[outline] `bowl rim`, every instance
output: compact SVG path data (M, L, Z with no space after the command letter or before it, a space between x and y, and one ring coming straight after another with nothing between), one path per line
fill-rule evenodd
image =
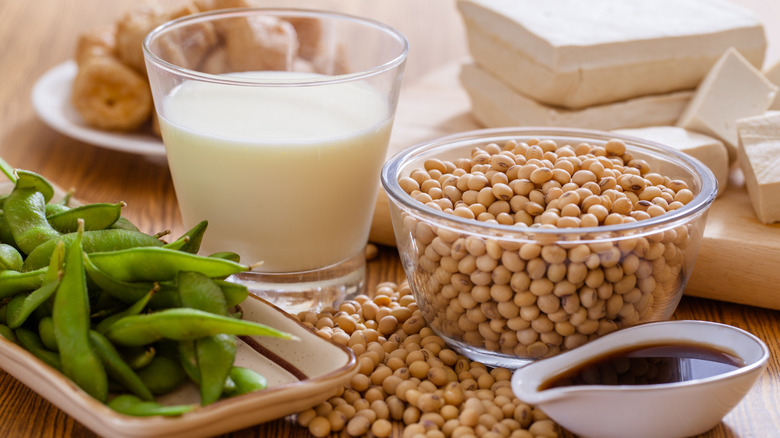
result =
M652 141L636 137L604 131L573 128L545 127L509 127L472 130L437 138L416 144L397 153L387 160L381 171L381 184L389 198L409 209L452 225L500 233L575 236L616 232L639 231L673 225L678 221L685 221L708 208L715 199L718 189L718 183L712 171L699 160L674 148ZM420 154L433 149L442 148L456 142L460 143L480 141L484 143L500 138L507 139L526 136L543 139L547 137L565 137L580 138L585 141L606 141L610 139L621 139L630 147L638 147L671 155L678 162L682 162L694 172L694 177L701 181L701 189L689 203L680 208L655 217L628 223L575 228L539 227L520 227L513 225L494 224L461 217L439 211L414 199L401 189L398 179L399 172L406 163Z

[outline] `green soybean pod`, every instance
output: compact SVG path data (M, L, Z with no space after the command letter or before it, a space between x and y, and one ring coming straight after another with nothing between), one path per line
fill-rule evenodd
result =
M23 264L23 257L15 247L6 243L0 243L0 271L5 270L21 271Z
M92 348L89 336L91 321L86 277L83 260L81 240L81 225L77 237L66 251L64 272L54 300L53 311L53 319L58 349L61 353L62 372L89 394L99 400L105 402L108 392L108 378L102 362Z
M265 377L253 370L242 367L234 366L231 370L229 375L235 385L235 390L229 395L234 396L260 390L267 388L267 381Z
M174 249L190 253L195 254L199 251L202 240L208 225L208 221L204 220L197 224L176 240L164 246L169 249Z
M30 254L36 247L45 242L61 235L58 231L51 227L46 219L45 212L46 201L43 194L34 188L26 187L21 187L17 184L6 201L3 211L10 228L16 246L25 254Z
M33 331L23 328L17 328L14 332L15 335L19 344L36 357L48 365L55 369L60 370L62 369L60 355L50 350L46 349L39 336Z
M218 252L210 254L209 257L218 258L229 260L238 263L240 262L240 255L234 252L226 251L220 251L222 252Z
M117 229L85 231L82 237L82 247L85 252L90 253L123 250L130 248L149 246L161 246L165 244L155 237L144 233ZM57 242L53 239L42 244L27 255L22 271L28 271L35 270L47 265ZM67 249L76 238L77 233L62 234L60 238L64 242Z
M219 286L223 293L227 307L229 308L237 305L243 302L247 298L249 294L247 286L229 281L218 279L212 279Z
M194 409L196 405L173 405L167 406L151 401L144 401L136 396L128 394L123 394L112 399L108 404L111 409L122 414L139 417L160 416L179 416Z
M11 245L15 247L15 243L12 232L4 213L1 209L0 211L0 242Z
M102 289L115 298L127 304L132 304L143 298L149 291L156 290L149 303L149 308L166 308L181 307L181 302L178 290L174 284L165 282L126 282L117 280L94 265L91 260L89 255L85 253L84 258L85 267L89 278L96 286Z
M38 324L38 332L41 340L44 346L49 350L54 351L59 351L56 342L56 337L54 331L54 327L53 320L51 316L47 316L42 318L41 318Z
M4 324L0 324L0 336L1 336L10 341L15 343L19 343L18 342L14 333L14 331Z
M154 397L152 393L143 381L123 359L115 348L107 338L95 330L91 330L89 334L92 347L103 362L110 377L143 400L149 401L153 401Z
M20 293L34 290L42 285L44 276L48 270L45 266L36 270L27 272L21 272L9 270L0 271L0 299L5 298L12 297Z
M43 176L34 172L20 169L16 169L15 172L16 173L15 188L24 189L31 189L41 193L46 204L53 198L55 193L53 185Z
M122 208L126 206L125 201L113 204L109 203L96 203L83 205L52 215L47 216L47 220L52 227L61 233L67 233L76 232L79 218L84 220L85 231L90 231L106 229L112 226L121 216Z
M147 346L143 347L135 347L123 348L120 352L126 363L133 369L139 369L144 367L149 364L156 355L156 349L152 346Z
M177 388L186 378L185 373L180 363L176 359L161 355L156 355L146 366L135 371L138 376L147 388L154 394L165 394L170 392Z
M20 327L36 309L53 295L59 285L64 258L64 244L59 242L53 253L47 270L43 277L42 285L32 292L25 295L20 294L13 298L8 304L6 317L9 327L14 328Z
M180 271L196 271L213 278L223 278L249 269L248 267L228 260L206 257L160 247L138 247L124 250L92 253L90 257L93 264L119 281L159 281L174 280Z
M168 339L177 341L186 340L193 340L222 333L229 334L255 336L270 336L284 339L299 340L296 336L256 322L241 320L188 308L173 308L146 314L127 316L115 322L108 327L105 334L115 344L125 346L141 346L150 344L162 339Z
M126 316L139 314L144 310L155 293L155 289L153 289L126 309L105 318L95 326L95 331L103 334L108 327L120 319Z

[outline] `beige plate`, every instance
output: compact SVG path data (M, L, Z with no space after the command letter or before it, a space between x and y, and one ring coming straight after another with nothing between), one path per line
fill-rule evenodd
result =
M251 296L241 305L245 319L260 322L291 333L301 338L298 342L255 336L249 341L253 346L242 340L238 341L236 364L259 372L267 378L269 387L265 390L219 401L206 407L198 408L179 417L132 417L117 413L88 395L60 373L42 362L21 347L0 336L0 367L99 435L115 437L185 437L190 438L216 435L248 427L304 410L328 399L357 372L357 361L351 350L320 338L281 310L261 299ZM158 399L162 404L199 403L197 388L188 383L174 393Z

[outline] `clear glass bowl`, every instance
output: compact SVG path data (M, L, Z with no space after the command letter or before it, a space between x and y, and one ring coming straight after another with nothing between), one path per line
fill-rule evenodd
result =
M711 171L699 161L672 148L645 140L596 131L549 128L514 128L471 131L418 144L392 157L384 166L380 179L389 199L390 211L399 254L418 305L431 328L456 350L470 358L489 365L512 368L577 347L606 333L641 323L669 319L677 307L691 273L704 230L707 212L717 193L717 183ZM400 187L399 178L406 176L432 158L453 161L459 158L470 158L472 149L494 143L502 146L509 140L523 141L551 139L557 143L576 145L583 142L602 146L615 137L624 141L628 153L647 162L654 173L685 181L695 197L682 207L651 218L629 223L581 228L518 227L463 218L432 208L413 198ZM546 287L531 287L535 281Z

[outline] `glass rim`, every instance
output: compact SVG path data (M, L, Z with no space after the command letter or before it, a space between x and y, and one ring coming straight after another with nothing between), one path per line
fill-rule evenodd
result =
M506 239L513 235L558 235L562 237L568 236L599 235L605 236L614 233L638 232L642 233L655 230L661 227L675 226L679 222L685 222L708 208L716 198L718 183L712 171L697 159L669 146L641 138L603 131L573 128L543 127L510 127L471 130L434 139L416 144L399 152L387 160L381 171L380 178L381 184L391 201L397 202L416 215L440 222L447 227L464 227L478 233L499 233ZM663 152L684 163L693 176L700 181L701 188L692 201L680 208L658 216L633 222L592 227L551 228L530 226L520 227L513 225L496 224L464 218L440 211L421 203L410 196L402 189L398 180L402 167L406 167L409 162L428 151L458 144L463 145L470 142L473 148L478 146L477 141L487 142L498 139L509 139L524 136L542 139L546 136L551 137L568 137L582 141L617 139L625 141L629 146L639 147L654 152Z
M339 12L299 8L246 7L221 9L191 14L163 23L148 33L143 39L142 48L146 64L151 63L157 67L187 79L230 85L273 87L294 87L323 85L350 82L367 78L395 69L406 61L409 50L409 42L401 32L391 26L373 19ZM168 32L193 24L210 21L216 18L232 18L252 15L256 14L279 15L298 17L327 18L358 23L381 32L398 42L400 46L399 52L385 63L353 73L317 76L280 81L281 80L270 81L258 79L233 77L217 74L211 74L180 66L163 59L150 49L152 40Z

